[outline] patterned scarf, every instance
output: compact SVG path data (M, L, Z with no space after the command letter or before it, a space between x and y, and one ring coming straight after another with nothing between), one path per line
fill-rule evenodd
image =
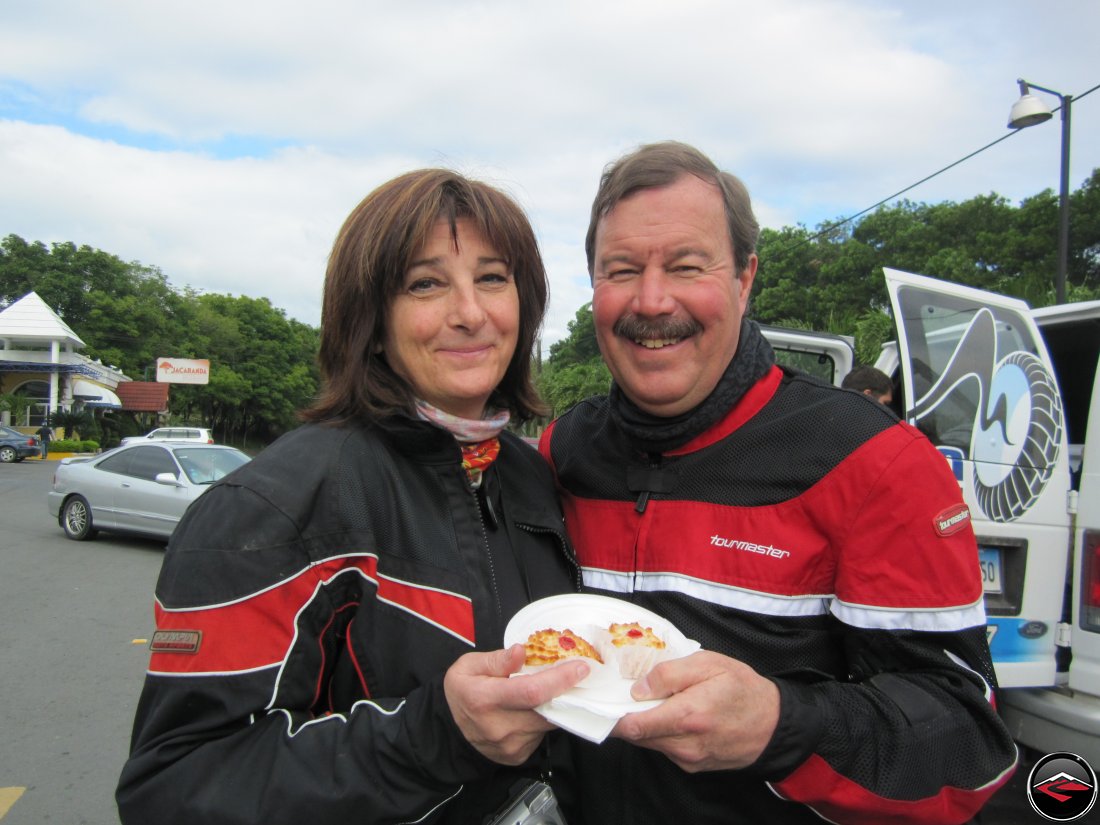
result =
M445 412L418 398L415 403L418 417L450 432L459 443L462 453L462 464L474 488L480 486L483 472L498 456L500 448L499 434L509 422L511 413L507 410L497 411L486 410L487 417L477 420L462 418Z

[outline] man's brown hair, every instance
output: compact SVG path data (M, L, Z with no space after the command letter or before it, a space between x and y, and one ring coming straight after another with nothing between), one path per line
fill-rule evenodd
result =
M392 303L402 287L412 259L422 249L437 221L446 220L457 245L457 220L466 218L505 261L513 273L521 309L517 346L504 377L488 402L491 406L508 409L520 421L545 412L531 379L530 360L547 302L548 282L534 233L522 208L511 198L495 188L446 169L426 169L406 173L376 188L349 214L334 243L326 272L318 360L324 384L318 400L301 415L307 421L371 420L413 409L414 396L411 386L390 367L382 350Z
M641 190L671 185L683 176L690 174L718 187L725 207L726 219L737 275L748 266L750 256L755 252L759 226L754 216L747 187L736 176L722 171L703 153L689 145L674 141L666 141L642 146L608 166L603 173L592 208L585 246L590 277L594 274L595 239L599 222L622 200Z

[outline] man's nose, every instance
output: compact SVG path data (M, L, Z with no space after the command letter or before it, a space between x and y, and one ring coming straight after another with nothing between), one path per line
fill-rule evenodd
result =
M642 316L654 316L670 314L675 310L675 302L670 291L670 284L667 275L662 268L655 266L649 266L644 269L637 281L637 291L634 298L633 312Z

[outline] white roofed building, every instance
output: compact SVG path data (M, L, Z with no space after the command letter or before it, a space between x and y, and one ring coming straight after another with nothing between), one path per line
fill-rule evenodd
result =
M86 344L36 293L31 292L0 311L0 395L10 394L21 395L33 402L21 417L25 420L11 420L11 426L36 426L42 423L48 413L58 410L71 410L75 407L121 409L122 405L115 391L120 383L130 381L117 367L92 360L78 351Z

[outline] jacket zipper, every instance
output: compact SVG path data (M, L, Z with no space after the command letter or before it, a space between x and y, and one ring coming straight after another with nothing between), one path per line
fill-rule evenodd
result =
M556 539L563 554L574 570L574 580L579 591L583 584L582 572L577 558L560 532L551 528L545 528L518 522L517 527L524 531L532 534L551 535Z

